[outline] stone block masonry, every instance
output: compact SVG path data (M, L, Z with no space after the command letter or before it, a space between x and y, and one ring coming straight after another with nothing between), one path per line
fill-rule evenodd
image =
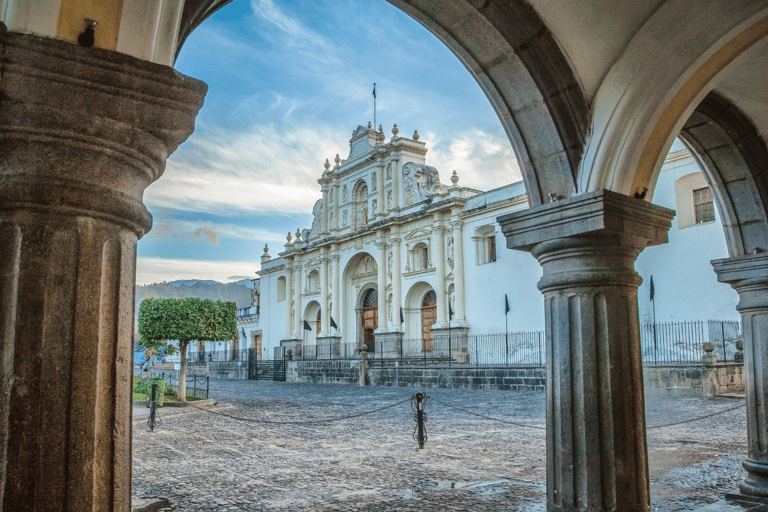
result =
M290 382L334 384L353 384L358 385L361 360L351 360L345 359L343 360L299 361L289 361L286 370L286 380Z

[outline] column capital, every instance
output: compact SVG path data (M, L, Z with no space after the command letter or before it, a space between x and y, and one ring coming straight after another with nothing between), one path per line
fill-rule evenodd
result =
M768 254L761 253L753 255L713 260L711 263L717 276L718 281L729 284L739 293L739 303L736 308L743 313L749 310L768 310Z
M145 188L163 174L166 158L194 131L194 121L207 90L205 83L183 76L169 67L148 62L117 52L82 47L58 40L8 32L0 40L5 73L0 88L4 100L0 106L3 125L0 129L1 153L5 179L0 186L0 208L7 210L22 208L57 214L81 215L119 223L141 236L151 228L153 219L141 201Z
M461 219L454 219L450 221L450 225L454 228L458 227L462 227L464 225L464 221Z
M666 243L668 239L667 233L671 226L675 211L607 190L601 190L542 205L496 218L507 241L507 248L527 251L531 251L535 245L554 240L576 236L619 235L637 239L643 247Z

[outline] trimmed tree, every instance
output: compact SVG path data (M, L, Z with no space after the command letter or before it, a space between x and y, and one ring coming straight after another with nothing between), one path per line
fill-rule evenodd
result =
M170 341L177 340L181 357L178 394L181 401L186 401L186 354L188 344L192 341L217 341L230 340L237 335L236 322L236 304L232 302L213 301L208 299L189 298L185 299L146 299L141 302L139 310L139 322L138 331L140 335L139 345L157 350L162 347L169 347Z

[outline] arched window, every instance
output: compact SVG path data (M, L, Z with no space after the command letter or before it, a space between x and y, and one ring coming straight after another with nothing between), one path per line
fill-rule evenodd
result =
M412 267L414 271L428 269L429 261L429 249L426 243L421 242L415 245L411 252L412 260Z
M277 283L277 291L276 289L277 302L285 301L286 297L286 279L284 276L278 278Z
M319 272L316 270L314 270L309 273L308 280L308 285L307 283L308 293L319 292L320 288L319 279Z
M495 262L497 258L496 247L496 238L497 232L494 225L486 225L476 229L474 239L476 246L476 263L479 265Z

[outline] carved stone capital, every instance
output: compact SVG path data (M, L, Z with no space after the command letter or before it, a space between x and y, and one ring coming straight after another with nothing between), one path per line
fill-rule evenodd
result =
M144 189L163 173L167 157L193 132L195 116L202 105L207 86L201 82L184 76L169 67L146 62L120 53L84 47L57 40L13 33L1 33L3 75L0 84L0 207L3 211L20 209L94 217L124 225L141 236L151 228L151 216L142 203Z

